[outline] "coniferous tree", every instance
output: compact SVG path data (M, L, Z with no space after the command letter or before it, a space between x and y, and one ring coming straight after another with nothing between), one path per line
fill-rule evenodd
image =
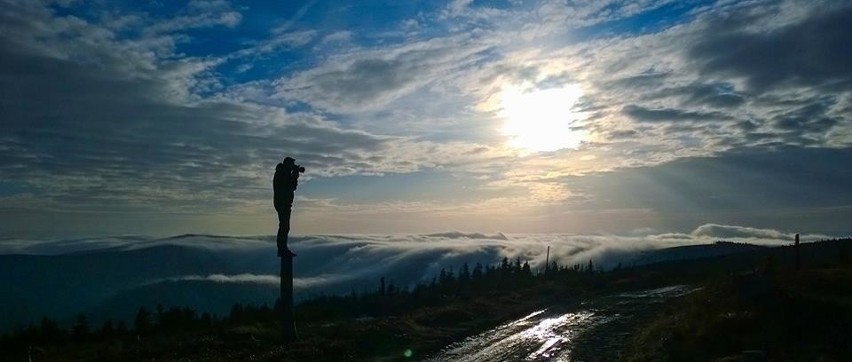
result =
M210 313L206 312L203 312L201 316L200 321L201 325L207 327L211 326L213 323L213 319Z
M458 279L461 283L462 282L468 281L471 277L470 271L469 267L467 263L464 263L462 267L459 272L459 276Z
M53 320L45 317L40 321L38 333L46 341L58 342L64 340L66 332L59 328L58 324Z
M231 311L228 319L232 323L238 323L243 321L244 317L244 309L243 305L239 303L236 303L232 305Z
M529 263L525 261L522 266L521 270L522 276L526 277L530 277L532 276L531 269Z
M150 317L151 319L151 313L144 307L140 307L134 319L134 328L137 333L147 333L152 328Z
M79 313L75 319L75 323L72 329L72 333L73 337L77 340L84 340L88 338L90 333L90 330L87 318L84 313Z
M101 327L99 332L101 336L110 337L115 335L115 329L113 325L113 323L111 319L107 319L103 324Z
M115 335L120 336L124 335L128 333L128 329L126 323L123 321L119 321L116 326L115 331Z
M508 257L504 257L501 262L500 270L507 271L510 269L510 265Z
M164 312L164 308L161 304L157 304L156 309L156 324L161 327L164 323L163 324Z
M481 263L477 262L473 270L472 275L472 279L478 279L482 277L483 275L483 267Z

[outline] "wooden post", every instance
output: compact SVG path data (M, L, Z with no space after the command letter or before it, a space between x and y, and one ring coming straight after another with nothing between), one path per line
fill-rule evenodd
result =
M295 326L294 298L293 287L293 259L296 255L287 247L289 236L292 204L287 205L285 220L285 229L278 231L281 233L278 238L282 238L283 244L283 248L279 246L279 257L281 258L280 281L280 299L282 306L282 313L281 317L282 329L282 337L285 342L295 341L297 338Z
M797 234L795 234L795 268L797 271L800 270L801 266L800 249L800 236L797 232Z
M281 258L280 283L280 298L282 305L282 336L285 341L293 341L297 339L295 325L294 305L293 294L293 259L295 255L288 250Z
M547 274L549 270L549 256L550 246L547 246L546 258L545 269L545 274Z

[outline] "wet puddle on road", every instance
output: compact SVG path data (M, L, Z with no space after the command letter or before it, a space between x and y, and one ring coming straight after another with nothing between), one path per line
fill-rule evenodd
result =
M649 315L658 309L668 299L686 294L692 291L688 286L673 286L645 291L620 294L597 298L584 302L570 310L554 308L537 311L517 320L502 325L448 346L428 361L484 362L489 361L571 361L581 359L574 350L581 345L586 353L592 353L598 358L609 356L615 358L619 345L625 342L629 336L631 323L640 317Z

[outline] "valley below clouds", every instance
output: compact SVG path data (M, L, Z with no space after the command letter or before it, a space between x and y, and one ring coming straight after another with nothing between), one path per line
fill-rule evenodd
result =
M167 238L132 236L50 241L6 240L0 245L0 262L5 270L0 277L0 286L7 291L0 299L6 311L0 328L7 329L37 321L45 316L68 322L79 312L86 313L94 323L108 318L129 320L140 306L186 306L220 315L225 315L234 303L273 304L277 298L279 262L275 252L274 236L243 237L189 234ZM585 264L591 259L598 268L610 269L619 264L627 266L661 260L650 256L653 250L680 246L708 244L721 240L772 246L792 244L794 234L778 230L714 224L704 224L687 233L658 233L651 229L639 229L628 235L586 234L521 234L448 232L428 234L363 234L296 236L291 238L291 248L296 252L294 289L296 301L324 294L344 294L376 290L381 277L401 288L429 282L442 270L457 270L464 264L496 265L504 258L529 262L534 271L543 269L548 245L551 260L563 265ZM801 236L805 242L832 237L827 235L810 234ZM695 253L677 258L693 258L707 256Z

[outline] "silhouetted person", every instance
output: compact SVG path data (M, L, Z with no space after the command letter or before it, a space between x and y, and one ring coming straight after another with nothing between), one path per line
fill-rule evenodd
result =
M291 210L294 198L294 192L297 187L300 172L304 172L304 168L295 164L295 160L290 157L286 157L283 161L277 165L273 180L274 196L274 206L278 215L279 223L277 238L278 256L283 256L287 254L295 255L287 248L288 236L290 229L290 222Z

